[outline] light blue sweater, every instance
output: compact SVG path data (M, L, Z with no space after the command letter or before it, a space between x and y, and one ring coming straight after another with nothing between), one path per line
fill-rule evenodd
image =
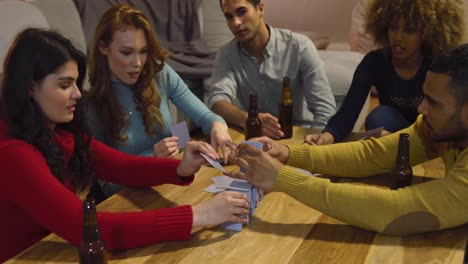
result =
M169 107L169 100L180 110L188 116L197 126L201 127L204 133L209 135L214 122L226 123L222 118L211 111L191 92L187 86L174 70L165 63L163 70L154 77L159 91L161 95L161 103L160 108L161 114L164 120L159 133L150 137L146 134L142 116L142 113L136 110L136 105L133 99L133 95L132 88L114 77L111 77L111 84L124 110L128 117L128 126L123 129L123 133L127 135L128 139L125 143L120 145L112 144L109 136L105 134L105 130L102 124L98 119L93 105L89 105L89 117L91 130L94 138L116 149L126 153L143 156L153 156L153 145L162 139L171 136L170 131L170 127L172 123Z

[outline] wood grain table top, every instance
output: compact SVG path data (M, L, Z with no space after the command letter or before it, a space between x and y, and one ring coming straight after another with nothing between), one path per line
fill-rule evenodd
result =
M417 235L401 237L387 236L348 225L306 206L283 193L270 193L260 203L249 225L244 225L241 232L227 231L218 226L194 229L192 237L189 241L161 243L131 250L109 252L109 263L231 263L235 264L246 263L410 263L462 263L468 234L468 225L446 230ZM170 185L163 185L147 189L127 189L109 198L98 206L98 210L116 212L142 210L168 207L186 204L195 204L214 196L202 190L212 183L211 177L222 175L216 169L209 167L202 167L192 184L186 187ZM78 261L78 255L75 247L53 233L5 263L72 263ZM415 177L415 182L422 181L427 177L441 176L445 174L442 160L438 159L413 167L414 174L425 177ZM287 143L302 143L305 134L313 130L294 127L294 139L282 140ZM368 184L385 185L388 177L377 176L364 179L361 181ZM244 139L241 133L231 128L230 133L236 143ZM233 165L226 169L235 169Z

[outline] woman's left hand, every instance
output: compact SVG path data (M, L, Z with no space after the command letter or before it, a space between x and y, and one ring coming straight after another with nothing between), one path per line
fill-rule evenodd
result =
M228 132L228 127L226 124L219 122L215 122L212 127L211 132L211 144L216 151L218 151L218 147L222 148L224 163L227 164L229 159L230 158L232 158L236 150L237 146L237 145L233 143L231 138ZM231 157L228 154L228 149L230 149Z

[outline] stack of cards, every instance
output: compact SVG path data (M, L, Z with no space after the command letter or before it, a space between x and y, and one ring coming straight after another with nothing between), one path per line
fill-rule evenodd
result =
M208 192L216 193L228 190L235 191L243 193L247 196L249 203L249 215L243 215L242 217L246 218L248 224L250 221L250 217L254 214L259 202L263 199L263 193L261 190L244 180L236 179L226 176L216 176L211 179L215 182L204 190ZM241 223L224 223L223 227L230 230L239 231L243 228Z
M217 193L225 190L236 191L244 193L248 197L249 205L249 214L241 216L246 218L248 223L250 222L250 218L254 214L259 202L263 199L263 191L252 185L248 182L244 180L236 179L226 176L218 176L211 179L215 182L204 190L213 193ZM215 168L223 172L225 171L224 167L218 162L201 153L202 156ZM222 225L225 229L239 231L243 228L241 223L226 223ZM249 144L261 150L263 149L263 144L260 142L255 142L245 141L240 144ZM242 172L245 169L240 168Z

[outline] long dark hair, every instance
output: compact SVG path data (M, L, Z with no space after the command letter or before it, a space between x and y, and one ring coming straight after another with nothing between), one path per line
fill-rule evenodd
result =
M11 137L23 140L37 148L45 159L52 173L62 183L65 177L64 155L53 139L47 120L39 106L31 97L32 82L39 83L48 75L55 72L71 59L77 63L79 75L77 85L81 91L86 71L86 64L85 55L73 46L71 42L57 32L33 28L29 28L19 33L8 52L4 64L4 74L0 102L0 117L6 121ZM90 140L83 101L78 99L73 119L70 123L56 124L56 129L68 131L74 135L75 145L68 168L71 175L71 185L80 191L87 187L92 181L93 176L91 172L89 160L88 161Z

